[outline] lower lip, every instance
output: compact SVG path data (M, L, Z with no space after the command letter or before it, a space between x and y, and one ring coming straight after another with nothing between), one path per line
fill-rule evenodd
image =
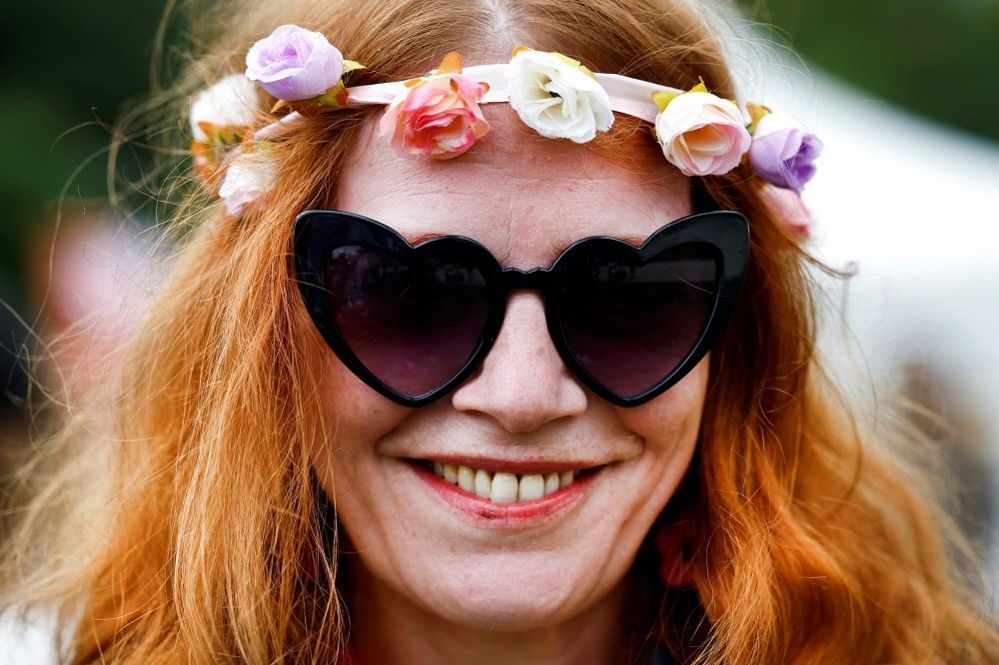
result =
M452 507L473 519L477 524L491 526L523 526L534 525L549 520L580 502L586 489L603 468L595 469L576 479L568 486L539 499L509 504L498 504L466 491L438 476L431 470L419 464L408 464L425 483L440 497Z

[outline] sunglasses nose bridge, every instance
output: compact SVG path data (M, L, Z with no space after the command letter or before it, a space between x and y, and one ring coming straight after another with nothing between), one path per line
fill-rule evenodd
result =
M549 271L547 268L536 267L526 271L518 268L506 268L501 271L500 278L502 284L507 297L512 291L525 289L532 290L544 291L548 279Z

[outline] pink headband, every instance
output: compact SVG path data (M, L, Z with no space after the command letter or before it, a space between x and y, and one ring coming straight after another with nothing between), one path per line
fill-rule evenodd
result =
M438 68L417 79L346 88L343 78L364 65L348 60L322 34L286 24L250 47L245 75L230 75L195 97L190 110L196 171L226 202L229 214L239 216L248 205L264 205L278 167L270 157L270 142L322 108L373 105L387 106L378 128L400 154L414 158L449 159L460 156L490 130L479 105L489 103L509 103L523 122L543 136L585 143L612 126L615 111L652 123L665 158L687 176L723 175L747 160L759 179L797 194L813 176L822 141L787 118L756 104L739 105L710 93L702 83L687 91L615 74L593 73L579 62L561 54L517 47L509 63L463 67L458 53L449 53ZM252 131L258 108L255 83L278 101L270 111L286 113L265 127Z

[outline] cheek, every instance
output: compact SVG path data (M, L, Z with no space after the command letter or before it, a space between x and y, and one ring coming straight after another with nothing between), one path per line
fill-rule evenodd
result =
M644 405L632 409L618 408L618 415L627 428L645 440L646 454L652 458L649 468L655 473L664 474L672 478L678 471L681 477L689 465L697 440L706 392L709 372L709 358L707 355L694 369L677 384L663 394ZM669 489L670 495L675 487Z
M312 373L313 384L318 388L315 398L322 417L320 431L310 450L311 464L328 495L333 496L335 484L344 489L354 475L343 470L355 468L374 456L375 441L396 427L413 411L392 402L371 389L347 369L316 333L311 332L302 338L308 338L307 365ZM339 470L334 478L334 469Z
M633 563L635 554L666 505L676 492L690 465L697 442L707 385L709 364L706 358L679 383L658 397L640 407L630 408L615 407L617 416L628 432L642 439L643 447L641 455L621 469L616 480L620 488L604 515L609 522L601 532L615 534L607 539L615 544L601 563L619 580Z

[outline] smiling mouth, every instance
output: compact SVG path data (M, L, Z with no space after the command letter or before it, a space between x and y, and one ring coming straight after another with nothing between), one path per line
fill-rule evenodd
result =
M414 460L413 463L429 471L441 479L470 495L487 500L498 505L507 505L534 501L550 496L573 486L577 483L600 470L604 465L580 469L519 474L506 471L497 471L456 464L436 462L429 460Z

